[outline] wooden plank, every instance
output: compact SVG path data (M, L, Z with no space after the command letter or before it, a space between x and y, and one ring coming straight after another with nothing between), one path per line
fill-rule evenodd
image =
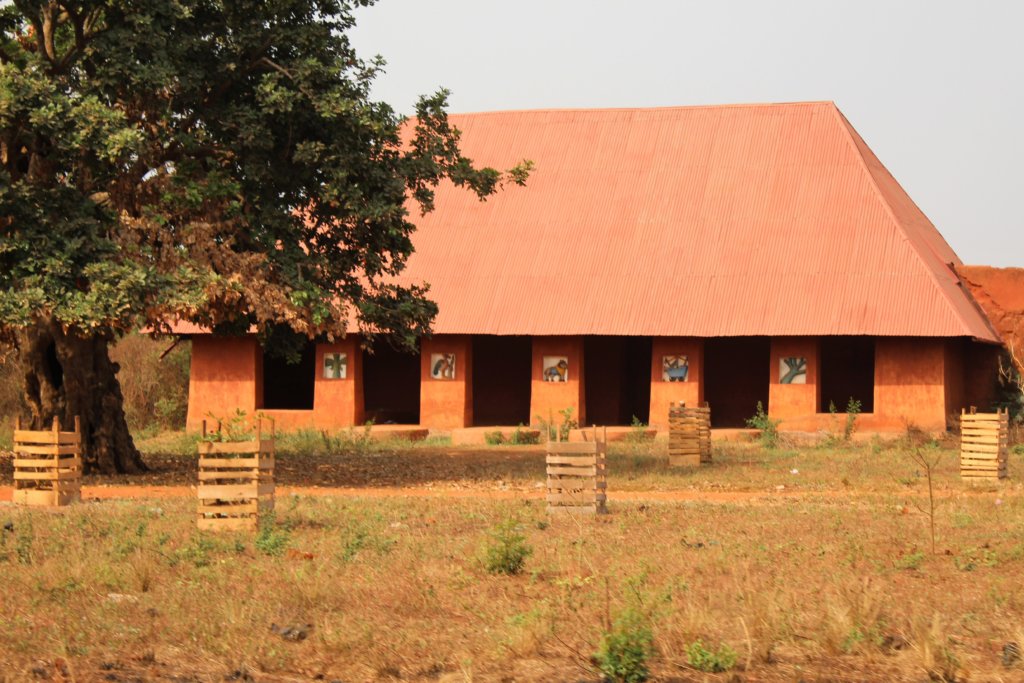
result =
M233 485L219 485L199 484L197 491L197 498L202 499L239 500L251 499L257 497L259 492L257 484Z
M591 504L599 502L603 502L607 499L604 494L598 494L593 492L567 493L559 493L547 494L546 498L547 504L577 504L575 505Z
M199 514L222 514L229 515L256 514L259 510L259 504L255 501L248 501L234 504L207 505L201 504L197 507Z
M593 466L586 467L552 466L548 466L546 472L548 476L561 476L584 477L594 477L597 473L597 468Z
M582 466L592 465L596 466L598 462L598 456L595 454L590 454L586 455L550 455L545 458L548 465L557 465L562 464Z
M548 479L546 485L549 490L586 490L607 489L607 483L603 481L596 481L592 478L570 479L566 478L564 479Z
M992 435L984 435L964 436L962 439L962 444L1000 444L1004 440L997 434Z
M253 440L248 441L232 442L199 442L197 445L198 452L203 455L210 454L256 454L259 450L260 442Z
M78 455L80 451L80 447L76 445L68 446L57 446L53 445L37 446L32 446L20 444L15 444L12 449L16 453L22 453L30 455L72 456Z
M30 472L16 471L12 475L15 481L49 481L79 479L80 473L76 471L54 471L34 471Z
M961 415L961 422L970 423L988 423L992 422L997 423L1002 421L1005 419L1003 414L981 413L974 414L965 414Z
M81 457L60 458L58 462L53 458L22 458L16 457L12 460L14 469L23 468L50 468L55 466L55 464L62 468L81 468L82 462Z
M258 467L260 463L260 459L256 457L223 458L209 457L204 455L199 458L199 468L254 468Z
M974 444L963 444L961 448L961 452L986 453L999 453L1001 449L998 445Z
M255 530L258 526L258 520L254 517L248 518L201 518L197 520L197 526L200 530L215 531L226 531Z
M546 447L547 453L554 454L595 454L598 452L595 442L548 442Z
M52 445L76 445L80 444L80 439L79 435L73 432L61 432L56 434L51 431L18 430L14 430L12 439L15 444Z

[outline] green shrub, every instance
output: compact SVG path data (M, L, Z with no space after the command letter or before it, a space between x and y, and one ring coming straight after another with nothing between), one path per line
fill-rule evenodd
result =
M494 527L489 533L490 541L485 550L485 566L488 572L495 574L515 575L522 572L526 559L534 552L526 541L526 537L521 532L521 527L517 520L510 518Z
M647 680L649 673L647 662L653 654L653 635L646 618L637 610L631 608L622 612L613 623L611 628L602 635L599 648L593 657L602 672L609 680L625 683L635 683Z
M861 411L862 406L861 402L850 397L846 409L846 417L843 432L843 439L846 443L850 441L856 429L857 418Z
M759 430L759 441L762 446L767 449L775 449L779 444L779 437L778 426L782 421L770 419L764 409L762 402L758 401L755 414L754 416L745 420L748 427Z
M633 443L642 443L647 441L649 437L647 430L648 425L641 421L635 414L632 418L630 431L626 436L626 441Z
M488 445L500 445L506 442L503 433L498 430L489 432L485 432L484 437L485 443Z
M540 439L540 434L524 429L524 425L520 423L513 432L508 442L513 445L526 445L539 443Z
M717 650L710 650L705 647L701 640L697 640L689 645L686 650L688 664L695 669L703 672L716 673L728 671L736 664L737 654L725 644L721 644Z
M269 514L260 520L259 530L254 542L255 548L264 555L273 556L279 556L283 554L290 542L290 532L286 528L277 526L274 514Z
M925 553L918 551L900 557L894 564L896 569L905 570L915 570L919 569L925 558Z

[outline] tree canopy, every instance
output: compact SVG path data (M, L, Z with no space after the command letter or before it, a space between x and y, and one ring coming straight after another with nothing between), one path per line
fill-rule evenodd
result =
M69 349L60 339L99 341L102 348L119 334L142 327L163 331L179 319L221 332L258 331L268 343L286 331L308 338L341 336L355 326L368 335L386 335L408 345L428 330L436 311L424 285L401 287L394 280L412 251L410 201L424 212L432 210L435 186L446 179L485 198L506 182L525 183L529 162L505 171L477 167L459 151L459 134L446 120L446 91L421 98L411 120L371 97L370 86L383 69L382 59L360 59L348 39L356 7L373 4L368 0L125 0L19 0L0 9L0 331L10 340L33 330L46 330L41 341L20 337L22 352L43 353L48 342L66 374ZM28 375L26 393L46 394L32 382L62 383ZM33 413L70 412L69 405L47 408L40 398Z

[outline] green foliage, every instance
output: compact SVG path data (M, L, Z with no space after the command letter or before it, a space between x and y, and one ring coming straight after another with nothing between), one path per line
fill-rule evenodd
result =
M570 431L579 427L578 421L574 417L574 408L571 406L558 411L558 412L562 419L558 428L559 432L559 437L563 440L568 440Z
M260 519L258 532L253 545L260 553L270 556L281 556L287 548L290 541L290 533L288 529L276 523L276 518L273 514L269 514Z
M843 432L843 441L848 442L851 440L856 428L857 418L861 411L862 405L860 401L850 397L846 409L846 415Z
M635 444L646 442L649 438L647 430L648 425L642 422L638 417L634 415L631 422L630 431L626 436L627 441Z
M540 443L540 434L524 428L525 426L520 423L513 431L508 443L512 445L528 445Z
M140 334L130 334L119 340L111 350L111 359L121 365L118 377L124 399L124 408L129 427L135 432L142 430L173 429L184 429L187 411L191 344L187 341L176 343L166 339L156 340Z
M918 570L921 566L925 558L925 554L920 551L915 551L899 558L894 564L895 568L899 570Z
M234 413L227 417L222 417L209 413L207 423L207 432L200 437L202 441L214 443L221 442L236 442L247 441L256 437L253 427L253 419L248 416L247 412L237 408Z
M533 431L525 429L523 424L520 423L507 438L500 430L485 432L484 437L485 442L489 445L526 445L539 443L541 435Z
M647 662L653 654L653 635L646 616L637 608L627 608L617 616L610 629L603 634L599 646L594 658L602 673L610 680L625 683L636 683L647 680L649 673Z
M577 420L573 416L575 411L571 406L558 411L562 421L558 424L537 414L534 418L534 423L542 434L546 435L547 439L553 441L557 439L566 440L568 439L570 431L579 427Z
M778 447L779 443L779 436L778 427L782 420L770 419L763 407L762 402L758 401L755 414L753 417L747 419L746 423L750 428L759 430L759 434L758 438L761 445L767 449L774 449Z
M209 566L212 562L211 554L217 549L217 543L211 538L204 534L199 534L192 537L191 542L178 549L172 557L172 564L179 562L186 562L192 565L196 568L201 568Z
M143 326L164 333L175 321L192 322L224 335L255 331L270 353L288 357L300 340L339 338L357 327L368 341L381 336L410 349L429 331L437 310L423 283L397 283L412 251L410 203L424 213L433 210L436 186L446 180L484 199L508 183L525 184L533 164L525 160L507 171L477 167L459 151L459 132L447 121L447 90L419 98L410 120L370 96L383 59L362 60L349 41L357 9L370 0L278 0L274 2L68 2L0 4L0 338L31 328L54 330L78 342L97 342L92 352L101 355L114 340ZM167 424L181 421L180 401L168 400L150 407ZM119 394L105 391L90 397L97 404L83 414L108 413ZM77 362L74 351L58 347L58 364ZM46 348L22 349L39 361Z
M384 537L378 534L367 524L360 522L355 522L344 530L341 546L341 560L345 562L353 561L362 551L369 551L379 555L384 555L390 552L395 544L394 539Z
M489 533L489 541L485 548L484 564L487 571L494 574L516 575L522 572L527 558L531 555L533 551L522 531L522 527L516 518L508 518L491 529Z
M687 661L690 666L702 672L717 673L728 671L736 664L737 654L728 645L722 644L715 650L711 650L705 647L701 640L697 640L689 645L686 649Z

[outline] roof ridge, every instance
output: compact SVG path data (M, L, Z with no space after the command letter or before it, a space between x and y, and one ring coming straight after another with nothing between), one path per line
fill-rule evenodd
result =
M704 109L762 108L777 107L818 106L829 106L836 107L835 102L831 100L809 100L807 101L735 103L711 104L667 105L647 107L560 107L529 109L502 109L479 111L449 112L449 116L477 116L519 114L570 113L653 112Z
M918 243L923 240L915 239L916 233L912 235L913 229L904 224L881 189L869 165L854 136L855 130L838 107L833 104L832 111L845 135L847 141L852 150L876 197L887 213L895 227L904 234L919 262L929 276L932 283L939 295L963 327L966 333L970 336L971 325L963 316L943 286L938 274L922 252ZM923 245L935 259L944 266L955 281L959 284L960 278L950 264L946 264L928 243ZM991 323L983 319L987 326L991 329ZM905 194L907 193L900 184L899 189ZM970 300L965 297L969 305Z

